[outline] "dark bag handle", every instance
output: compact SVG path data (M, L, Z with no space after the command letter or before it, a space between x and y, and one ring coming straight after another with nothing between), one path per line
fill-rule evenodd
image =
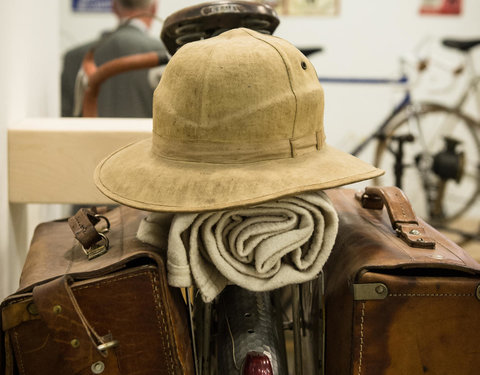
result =
M385 204L393 229L398 233L396 234L411 247L426 248L435 248L435 243L434 239L426 235L424 227L420 225L418 220L408 199L405 195L402 190L394 186L383 187L377 186L371 186L365 188L364 192L359 192L356 196L364 208L381 210Z

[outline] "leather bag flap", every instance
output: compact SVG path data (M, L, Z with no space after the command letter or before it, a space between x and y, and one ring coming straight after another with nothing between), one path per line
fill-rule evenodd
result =
M76 279L81 279L101 276L120 269L134 259L160 264L164 262L161 251L147 244L143 243L136 238L136 233L141 219L146 216L146 212L123 206L103 214L110 221L111 229L107 235L110 247L106 253L96 258L89 260L85 254L81 245L75 237L66 220L43 223L37 226L32 239L30 249L21 274L19 289L16 293L30 291L36 286L63 275L70 275Z
M366 270L397 269L438 269L453 270L475 275L480 273L480 264L476 261L460 247L419 218L418 223L424 228L425 234L436 242L435 248L420 248L410 246L397 236L397 232L392 227L389 216L385 208L381 210L364 208L355 198L355 191L350 189L332 189L327 191L337 211L340 220L338 233L335 246L331 256L337 262L342 262L342 266L350 280L355 280L358 274Z

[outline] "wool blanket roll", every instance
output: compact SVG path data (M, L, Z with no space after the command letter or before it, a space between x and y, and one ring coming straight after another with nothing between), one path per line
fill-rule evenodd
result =
M167 247L167 267L169 284L178 287L188 287L195 283L205 302L210 302L229 284L235 284L251 291L268 291L290 284L301 283L315 278L322 269L333 247L338 228L338 217L328 196L322 190L279 199L254 206L214 212L170 215L155 213L150 214L141 224L137 235L140 240L162 248ZM167 240L167 226L171 219Z

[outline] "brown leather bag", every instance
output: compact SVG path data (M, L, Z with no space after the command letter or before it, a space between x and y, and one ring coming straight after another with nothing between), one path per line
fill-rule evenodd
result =
M82 247L65 220L41 224L36 229L22 273L18 290L1 304L2 318L0 370L2 374L102 374L106 375L119 374L194 374L187 310L180 290L167 285L164 261L161 251L136 240L136 232L140 221L147 213L125 207L120 207L100 216L82 209L70 222L78 239L88 246ZM106 221L103 216L112 224L109 233L104 234L101 230Z
M344 189L335 189L328 191L340 218L339 231L335 246L325 268L326 342L326 374L344 375L417 374L440 374L473 375L480 372L480 357L478 353L480 342L480 265L461 248L424 222L416 217L404 194L397 188L368 188L359 197L362 203L355 199L355 191ZM384 204L387 209L381 209Z

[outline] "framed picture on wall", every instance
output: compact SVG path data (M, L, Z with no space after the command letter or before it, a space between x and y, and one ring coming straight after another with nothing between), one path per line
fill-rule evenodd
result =
M420 8L420 14L427 15L457 15L461 14L462 0L422 0Z
M74 12L97 13L111 12L112 7L111 0L72 0L72 9Z
M263 2L273 7L279 15L306 16L335 16L339 14L339 6L340 0L263 0Z

